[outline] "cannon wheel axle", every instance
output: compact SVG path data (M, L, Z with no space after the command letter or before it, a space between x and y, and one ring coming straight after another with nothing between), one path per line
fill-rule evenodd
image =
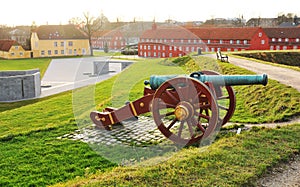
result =
M152 104L152 113L155 122L162 134L175 143L183 145L190 145L198 142L202 139L211 135L217 126L219 113L216 101L214 96L206 85L197 80L185 77L181 77L172 79L165 82L158 88L154 94Z

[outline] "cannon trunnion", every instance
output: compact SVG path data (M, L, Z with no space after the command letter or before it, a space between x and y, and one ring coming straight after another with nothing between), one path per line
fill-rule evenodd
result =
M109 130L111 126L127 119L146 113L151 112L155 123L163 135L177 144L185 145L189 145L200 142L203 139L212 135L215 130L227 123L234 113L235 107L235 95L231 86L240 85L267 84L268 78L266 74L260 75L220 75L216 72L212 71L203 71L201 72L193 72L190 76L184 75L151 76L149 81L145 81L144 93L143 97L127 104L119 109L109 108L105 108L102 112L94 111L90 113L90 118L97 127Z

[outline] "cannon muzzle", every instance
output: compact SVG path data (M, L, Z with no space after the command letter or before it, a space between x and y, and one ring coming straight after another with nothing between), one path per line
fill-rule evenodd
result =
M198 80L203 83L207 82L211 82L213 85L218 86L226 86L247 85L257 85L255 84L267 85L268 80L268 76L266 74L258 75L205 75L201 72L195 72L190 75L191 76L183 75L153 75L151 76L149 81L145 81L145 84L150 84L151 89L156 89L162 84L168 80L178 77L190 77Z

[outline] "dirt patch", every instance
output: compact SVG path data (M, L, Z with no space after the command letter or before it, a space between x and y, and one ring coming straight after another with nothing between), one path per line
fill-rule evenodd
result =
M291 159L288 163L283 163L279 165L280 166L274 168L257 181L257 186L262 187L278 186L299 187L300 185L300 155L296 155L295 157Z

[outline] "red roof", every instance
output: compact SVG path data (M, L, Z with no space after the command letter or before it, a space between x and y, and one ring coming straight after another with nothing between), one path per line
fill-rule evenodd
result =
M198 37L194 34L188 30L182 27L177 27L173 26L171 27L155 27L151 29L147 30L142 34L140 38L147 39L198 39Z
M88 39L88 38L83 32L78 29L73 25L45 25L38 27L36 30L38 37L43 40L56 39Z
M12 46L19 44L14 40L0 40L0 51L7 51L8 52Z
M258 31L259 27L252 27L246 28L248 27L244 28L189 28L189 31L193 33L199 37L201 39L222 39L227 40L231 39L236 40L243 40L248 39L248 40L252 39L256 32Z
M263 28L264 32L267 34L269 38L300 38L300 27L290 27L286 28L286 27L284 28Z

